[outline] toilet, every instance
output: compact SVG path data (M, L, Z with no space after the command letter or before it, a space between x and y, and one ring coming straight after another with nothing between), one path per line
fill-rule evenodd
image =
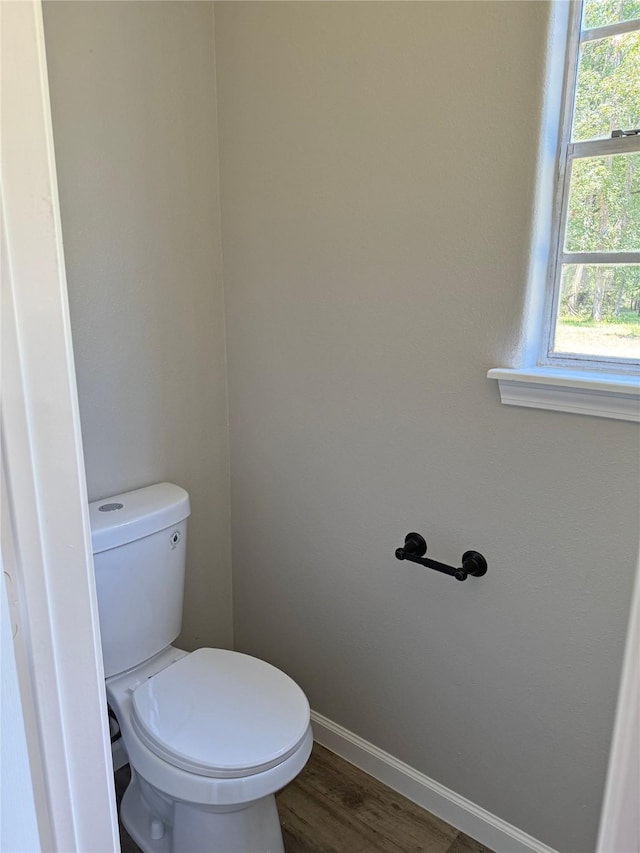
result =
M89 507L107 700L116 719L131 770L131 781L121 801L120 819L134 841L147 853L285 853L274 794L297 776L307 762L312 746L309 703L300 687L280 670L255 657L222 649L203 648L189 653L172 646L181 629L187 526L190 509L188 492L173 484L161 483L91 503Z

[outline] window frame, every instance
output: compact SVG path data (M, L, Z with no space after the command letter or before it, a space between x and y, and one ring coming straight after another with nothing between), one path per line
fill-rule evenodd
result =
M564 250L572 164L575 160L591 157L640 152L640 136L604 137L572 143L571 136L574 113L580 48L583 43L624 33L640 31L640 22L636 19L582 30L583 0L571 4L564 61L565 70L563 88L553 207L551 222L551 235L544 317L540 338L537 365L541 367L602 371L619 374L635 374L640 368L640 359L608 357L577 353L552 353L554 342L561 286L562 264L575 262L619 264L627 262L640 263L640 252L569 253Z
M566 158L562 156L570 137L575 91L583 0L553 0L550 6L549 37L545 68L544 97L537 167L532 236L529 259L528 280L519 347L513 354L520 366L494 367L487 372L488 378L497 381L501 403L508 406L548 410L559 416L580 415L640 423L640 377L634 364L591 359L584 356L573 358L547 357L557 304L555 293L555 272L558 262L560 199L565 186Z

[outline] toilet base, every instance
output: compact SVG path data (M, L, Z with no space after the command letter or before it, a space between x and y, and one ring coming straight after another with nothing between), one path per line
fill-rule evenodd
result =
M144 853L284 853L282 834L274 795L267 796L230 811L220 806L202 805L170 800L151 786L132 769L132 777L121 803L120 818L128 833Z

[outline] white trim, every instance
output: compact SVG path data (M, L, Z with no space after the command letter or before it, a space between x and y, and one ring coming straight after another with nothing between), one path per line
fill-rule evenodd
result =
M550 240L539 248L547 258L546 285L542 318L531 316L527 321L525 348L523 354L523 365L532 364L569 367L572 362L563 354L554 352L554 348L563 265L569 263L626 264L638 262L638 252L568 253L564 251L573 160L579 158L625 154L640 150L640 138L636 136L594 139L572 143L571 136L574 116L580 44L590 31L580 31L583 0L577 0L569 5L563 63L565 67L560 118L551 99L547 97L541 139L541 148L547 157L552 156L547 140L548 130L547 125L556 122L559 133L558 147L554 153L557 158L555 188L547 200L551 213ZM612 364L616 359L582 356L578 352L575 356L576 370L584 369L592 363L602 370L616 371ZM534 302L534 294L542 288L541 262L536 257L531 266L529 280L529 300ZM545 238L549 219L537 210L534 231L535 243ZM550 57L556 51L560 57L559 40L562 23L552 23L550 35ZM613 32L637 29L638 21L615 24L604 28ZM532 358L531 341L537 336L537 354ZM534 402L516 404L555 409L555 406L539 405ZM560 410L573 411L571 407L564 409L564 401L559 401Z
M423 774L334 722L312 710L311 714L315 740L335 753L436 816L498 853L555 853L550 847Z
M640 647L640 562L639 558L629 624L612 745L610 753L606 787L596 850L600 853L611 853L615 851L640 851L640 761L640 657L637 652Z
M640 378L636 376L603 374L573 369L535 368L509 369L495 368L488 371L487 377L498 380L502 404L537 408L631 421L640 421Z
M561 121L565 81L565 59L568 41L573 35L577 43L577 27L572 27L571 23L576 12L576 2L551 4L543 89L542 120L540 130L540 141L537 159L533 216L533 225L529 256L521 354L522 363L533 364L539 359L543 336L548 336L548 320L551 316L551 307L547 304L552 289L548 284L551 273L550 253L558 248L551 243L559 210L557 178L558 158L563 132Z
M623 21L592 28L586 28L582 30L580 39L581 43L636 31L640 29L640 25L637 18L626 21Z
M640 251L605 251L601 252L560 252L560 265L569 264L602 265L635 265L640 264Z
M42 850L71 851L120 850L112 773L85 481L60 223L42 15L40 0L1 3L2 139L1 151L3 235L6 239L2 283L2 477L4 513L0 541L5 572L10 576L16 626L15 653Z
M553 65L554 53L560 54L559 44L563 25L565 29L561 64L563 71L559 117L555 112L555 106L549 96L545 105L543 125L556 123L558 139L554 155L553 171L555 175L552 193L546 200L551 211L549 241L543 250L546 257L544 300L545 308L537 343L537 363L545 363L554 341L560 291L561 262L560 257L565 235L571 167L568 150L571 139L575 95L577 80L580 27L583 0L576 0L569 5L567 18L552 21L549 62ZM541 144L548 157L551 153L544 141L549 129L542 127ZM529 288L541 289L541 281L530 276ZM540 220L535 223L535 231L539 230L545 219L539 213ZM559 83L556 76L555 85Z
M612 137L603 137L589 140L579 141L568 144L567 152L570 159L581 159L590 157L624 155L628 155L640 151L640 138L637 134L632 136Z

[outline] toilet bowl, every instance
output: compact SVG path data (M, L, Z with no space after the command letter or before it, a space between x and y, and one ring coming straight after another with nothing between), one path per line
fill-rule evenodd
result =
M142 850L200 852L206 850L245 853L249 851L284 851L274 794L296 777L307 761L313 746L307 699L294 682L274 667L249 656L218 649L201 649L188 655L172 646L139 668L107 680L107 699L118 720L133 776L121 805L121 821L131 836Z
M144 853L283 853L284 849L274 794L296 777L307 761L312 747L309 704L303 692L289 676L264 661L230 650L205 648L188 653L170 645L181 622L175 611L181 607L188 495L176 486L160 484L90 504L90 513L108 703L116 718L131 769L131 780L120 805L121 822Z

